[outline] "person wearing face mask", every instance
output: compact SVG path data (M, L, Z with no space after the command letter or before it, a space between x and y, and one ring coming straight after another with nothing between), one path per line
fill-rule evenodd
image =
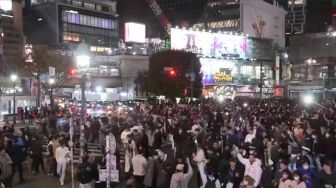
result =
M293 180L291 182L291 188L307 188L307 187L304 181L303 180L303 179L299 172L295 171L293 174Z
M302 163L302 167L298 168L298 172L302 175L304 181L307 187L307 188L311 188L315 187L313 185L313 178L316 178L316 175L313 169L311 168L310 167L310 162L307 160Z
M290 172L287 168L286 170L282 171L282 176L279 181L279 185L278 188L292 188L291 185L291 181L292 183L291 176L290 178L291 174Z
M172 175L170 184L170 188L187 188L188 186L188 184L193 174L193 171L189 161L189 158L186 158L186 159L188 166L188 172L186 173L187 174L183 173L184 166L183 164L179 164L176 166L176 170L174 174Z

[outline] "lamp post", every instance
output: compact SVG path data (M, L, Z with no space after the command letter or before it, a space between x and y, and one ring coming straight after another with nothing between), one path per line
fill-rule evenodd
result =
M55 82L55 79L53 78L49 78L48 83L49 81L50 87L50 103L52 110L53 108L54 103L53 96L53 86Z
M90 63L90 49L88 45L82 41L78 46L76 52L76 62L78 70L79 75L80 73L80 78L81 98L81 110L80 137L80 157L83 157L84 153L85 139L84 134L85 122L86 102L85 96L86 82L86 71L88 70ZM80 162L82 162L82 158L80 158Z
M15 83L17 79L17 75L16 74L12 74L10 77L12 82L13 82L13 90L14 88L13 95L13 124L16 124L16 117L15 113L16 109L15 111L16 107L16 83Z

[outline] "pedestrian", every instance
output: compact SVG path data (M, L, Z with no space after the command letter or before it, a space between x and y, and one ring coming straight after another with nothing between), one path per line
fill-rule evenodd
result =
M295 171L293 174L293 179L291 183L291 188L306 188L306 185L304 181L302 176L301 176L299 172Z
M291 174L289 170L287 169L282 171L282 176L279 181L279 188L291 188L291 184L292 182L291 178Z
M41 164L42 171L45 172L43 157L43 149L41 141L37 136L34 136L33 135L30 149L31 153L31 158L33 159L32 164L34 171L34 175L38 174L39 172L39 168Z
M318 177L317 185L322 188L331 188L336 187L336 175L335 171L332 170L333 164L334 163L330 160L325 160L325 162L323 164L323 169L320 173L319 171L317 178Z
M134 185L135 188L143 188L144 186L143 182L146 174L147 168L147 160L143 155L143 151L141 147L139 148L138 149L138 154L133 157L132 160L133 171Z
M60 140L60 146L56 149L55 153L55 157L57 162L57 172L60 177L60 185L64 185L65 173L67 164L70 158L69 152L69 148L65 146L64 140Z
M189 158L186 158L187 163L188 167L188 171L186 174L183 172L184 168L184 165L182 164L177 164L176 166L176 170L174 174L172 175L170 184L170 188L188 188L188 184L193 174L193 172L192 168L190 164Z
M23 173L23 169L22 162L24 161L25 157L25 146L22 140L23 139L20 139L21 134L18 132L16 132L12 141L11 140L11 145L6 148L8 148L8 152L11 157L13 162L12 165L13 165L12 170L13 168L12 179L14 176L17 169L19 174L19 179L20 183L22 183L24 182Z
M78 173L77 174L78 180L80 184L79 185L80 188L93 188L94 173L94 169L89 165L88 158L84 158L83 161L83 163L79 165L78 169Z
M4 184L5 188L11 187L12 167L12 160L8 154L3 146L0 146L0 167L1 171L0 176L0 181Z
M248 159L242 157L241 153L244 151L240 151L237 155L238 160L245 166L245 171L244 176L250 176L254 181L254 187L257 187L259 184L261 177L262 173L261 162L259 159L257 159L254 153L250 154Z

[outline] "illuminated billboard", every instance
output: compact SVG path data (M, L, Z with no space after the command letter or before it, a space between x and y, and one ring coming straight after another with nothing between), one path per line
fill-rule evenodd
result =
M136 23L130 22L126 23L125 24L125 42L143 43L147 42L146 41L145 39L146 37L146 26L143 24Z
M249 58L249 52L248 37L239 35L234 35L219 33L214 33L198 31L181 29L177 29L173 28L171 31L171 50L183 50L188 51L202 55L208 57L223 58L227 57L232 58Z
M234 61L219 59L204 58L200 58L201 67L202 79L202 83L205 85L209 85L221 83L228 83L233 81L233 74L238 71Z

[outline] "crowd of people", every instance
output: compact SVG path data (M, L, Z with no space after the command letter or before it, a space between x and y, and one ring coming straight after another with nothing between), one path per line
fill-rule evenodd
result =
M230 100L220 103L210 100L206 100L196 103L171 103L144 105L138 107L124 117L118 119L119 132L114 133L123 144L125 152L125 164L121 167L126 173L127 185L131 187L159 187L182 188L193 187L212 188L251 187L308 188L319 187L330 188L336 186L335 159L336 159L335 110L336 105L331 102L324 107L316 106L306 107L297 102L285 100L270 99L265 101L255 100Z
M116 106L111 114L100 117L87 117L84 133L87 142L94 142L102 145L102 157L98 158L86 153L78 167L77 178L82 188L100 187L104 185L99 180L99 168L105 168L105 136L112 132L117 143L116 153L117 167L120 173L119 181L112 184L113 186L122 185L137 188L192 188L196 187L207 188L306 188L331 188L336 186L336 123L336 103L331 101L322 107L317 105L305 106L297 102L284 99L250 100L252 99L228 100L220 103L209 98L194 102L186 102L146 103L136 105L126 110ZM50 163L47 169L49 174L59 177L60 185L64 185L65 171L71 158L68 129L63 129L64 134L59 135L60 130L56 126L56 121L54 115L48 115L39 121L37 133L33 135L26 130L16 131L10 126L5 126L2 131L0 154L0 164L1 170L0 179L6 187L10 187L15 171L19 171L20 180L24 181L22 174L22 162L29 156L32 160L32 168L34 173L38 173L40 168L45 171L43 158L47 158ZM47 156L43 155L44 149L42 142L44 137L50 139L47 148ZM74 126L78 126L80 122L74 121Z

